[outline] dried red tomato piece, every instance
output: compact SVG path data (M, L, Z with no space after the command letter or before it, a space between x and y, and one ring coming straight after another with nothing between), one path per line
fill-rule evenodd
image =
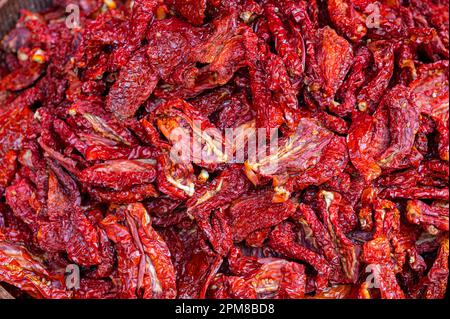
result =
M373 55L375 66L376 64L376 73L362 88L359 92L357 98L359 110L373 112L383 95L393 74L394 68L394 44L389 42L380 40L380 41L371 42L368 46Z
M210 297L219 299L230 298L236 299L247 298L261 299L274 298L286 299L289 298L294 299L303 298L305 289L306 281L304 270L304 266L293 262L289 262L285 260L272 260L260 260L261 264L260 268L241 277L227 276L220 274L212 281L211 286L208 292Z
M407 207L406 209L407 213L406 217L411 223L423 225L425 228L432 227L445 231L448 231L448 224L449 216L448 207L440 207L436 205L431 206L421 201L417 200L411 200L407 202Z
M128 160L141 159L146 159L155 158L159 155L157 150L150 146L142 146L130 147L114 146L104 145L99 144L87 147L85 154L86 159L91 161L102 160L115 160L124 159Z
M367 281L360 286L359 296L362 298L371 298L370 288L370 284L374 280L374 285L379 290L380 294L383 299L404 299L405 297L404 293L397 281L390 261L390 245L386 238L382 237L378 237L364 244L362 257L364 262L371 265L371 273L375 278L371 281Z
M98 210L92 210L88 212L87 211L86 216L89 220L95 227L97 232L99 251L99 255L100 261L96 268L89 272L87 276L90 278L96 278L94 279L105 278L110 277L114 269L115 259L115 251L113 245L107 236L106 232L100 227L103 216L102 212Z
M0 206L0 240L4 240L15 243L23 245L30 242L32 239L32 234L28 226L21 220L13 214L9 208L6 205L2 204Z
M272 203L273 193L271 192L266 192L264 193L246 194L233 202L229 209L230 225L233 235L233 239L235 242L239 242L247 237L251 233L257 230L273 226L278 224L292 215L296 211L296 206L292 201L288 200L282 203ZM257 225L254 222L256 215L259 221Z
M188 202L187 214L193 217L206 236L217 253L222 255L226 255L232 244L232 222L226 214L226 209L230 206L233 201L245 194L249 188L249 183L246 179L244 174L235 166L231 166L228 170L224 170L214 181L203 186L197 192Z
M21 97L19 97L7 107L3 108L0 112L0 142L1 146L0 150L0 154L4 154L10 150L19 150L22 146L26 138L32 138L34 133L33 114L28 105L34 101L29 101L25 93L24 101L17 101L21 99Z
M266 228L260 229L252 232L246 237L245 242L247 246L252 247L263 247L263 246L271 231L271 230L270 226Z
M117 255L117 264L115 276L117 277L118 297L125 298L135 298L139 292L138 289L143 289L143 277L145 274L145 268L146 262L142 254L135 245L131 234L127 227L120 224L118 217L109 214L101 223L102 227L105 231L109 239L113 241L116 244L114 245Z
M220 129L225 130L231 128L238 128L243 126L254 119L254 115L252 111L251 106L244 92L234 95L229 99L225 99L220 110L212 114L211 118L213 123Z
M269 28L275 39L275 44L278 53L282 58L289 74L292 78L297 80L304 74L305 52L303 40L300 33L297 33L298 38L294 36L289 36L288 31L284 26L283 22L277 14L279 12L279 8L267 3L264 8L268 21Z
M398 167L401 161L411 150L414 144L414 138L419 126L418 117L418 111L411 105L410 100L409 93L405 87L397 86L392 89L383 99L381 107L386 107L388 111L389 115L388 119L390 124L389 131L390 139L389 146L378 157L378 162L382 168L394 168Z
M114 285L111 281L107 280L86 278L81 278L80 283L79 289L75 290L73 297L75 299L111 299L116 297L116 293Z
M365 35L367 31L366 20L362 14L356 10L353 1L337 0L332 0L328 2L328 12L330 16L331 21L342 34L352 41L356 43L362 39Z
M189 58L192 49L201 44L201 38L202 30L199 28L194 28L189 24L179 19L173 18L155 21L147 35L148 44L147 53L150 65L164 81L171 83L171 76L177 67L181 67L183 70L193 65Z
M331 102L349 70L353 62L353 48L346 40L338 35L331 27L326 27L319 30L317 36L317 42L315 43L314 56L310 58L312 60L307 69L308 79L307 81L308 89L318 101Z
M345 116L350 114L355 108L358 92L364 84L368 77L367 70L371 62L371 54L368 48L364 46L356 48L354 55L353 63L347 76L337 93L337 97L340 102L335 101L328 105L328 109L332 112L340 116Z
M398 187L390 187L385 189L380 193L380 197L383 198L396 199L394 198L413 199L428 199L445 200L445 201L449 199L449 191L448 187L444 188L428 187L412 187L408 188Z
M295 110L298 108L298 104L295 91L289 78L285 65L280 57L269 52L267 45L257 38L254 33L247 33L244 41L246 50L250 81L250 87L252 94L253 103L252 104L256 114L255 119L258 127L267 128L277 128L285 122L289 128L294 129L297 121ZM269 82L269 86L265 85Z
M332 192L324 191L319 192L319 205L321 216L328 231L334 247L338 254L342 270L347 279L351 282L355 282L358 277L358 270L359 266L358 255L358 247L348 238L344 232L342 223L340 223L339 214L340 195Z
M36 227L38 214L42 208L42 204L38 200L36 192L33 186L23 178L12 185L7 188L5 194L7 204L11 207L15 215L31 227Z
M129 218L131 217L136 224L141 243L146 256L145 259L147 264L146 268L150 268L150 276L151 280L148 284L152 286L152 290L143 294L144 298L148 297L157 298L175 298L176 294L175 275L174 269L170 257L170 252L166 244L158 233L152 227L150 218L145 208L142 204L131 204L127 206L127 219L128 223L132 222ZM130 225L130 229L133 234L133 229ZM144 284L146 284L144 277Z
M448 238L444 238L442 241L435 261L427 276L426 285L425 298L430 299L439 299L444 298L446 292L446 288L448 279L448 269L449 243Z
M332 241L330 234L327 230L326 226L322 223L315 213L311 207L304 204L300 204L298 216L295 217L296 221L307 231L304 232L311 232L311 238L306 238L310 240L310 244L316 249L321 251L324 256L329 262L337 271L341 271L341 269L338 252Z
M89 145L95 145L99 144L112 146L118 144L123 144L128 146L137 144L137 139L125 125L122 121L118 120L111 114L104 109L104 105L97 97L78 101L71 105L67 111L70 116L66 121L72 128L74 130L81 141ZM54 128L59 133L58 126Z
M149 58L146 53L146 48L144 47L134 54L125 66L121 70L116 81L112 87L107 97L106 106L109 110L120 118L129 118L133 116L141 105L144 103L153 91L159 79L158 75L153 70L149 62Z
M0 90L19 91L31 86L37 79L41 76L44 69L44 65L40 63L32 62L30 66L26 65L21 69L16 70L12 72L8 75L2 78L0 82Z
M64 281L61 275L51 274L40 261L22 246L0 241L0 277L1 281L9 283L16 286L25 291L35 298L52 298L61 299L70 298L71 294L65 290Z
M430 116L436 124L437 130L439 132L438 151L441 159L448 161L448 120L449 116L448 103L449 96L448 61L441 61L439 62L419 67L417 71L418 77L409 86L413 103L421 112Z
M374 148L372 142L374 132L374 122L373 117L364 112L354 111L353 116L353 121L347 137L347 144L349 152L349 157L352 163L355 167L366 180L369 181L373 180L381 174L381 169L374 158Z
M279 194L280 200L288 198L290 193L294 190L300 190L312 185L320 185L339 173L344 169L348 159L345 149L345 144L343 140L321 126L314 119L303 118L300 121L296 132L287 138L280 139L278 146L278 151L274 154L264 156L257 161L246 163L246 173L249 178L254 184L258 184L260 177L268 177L272 179L275 187L275 191Z
M152 227L150 218L144 206L138 202L124 207L119 207L115 215L108 215L101 223L107 235L115 244L117 251L118 264L117 279L119 282L119 296L127 298L134 298L138 297L149 298L173 298L176 296L175 275L174 269L170 258L170 253L165 243Z
M194 25L202 25L205 18L205 13L207 2L207 0L173 0L174 2L175 8L179 11L181 15Z
M98 187L89 188L89 194L96 200L100 202L110 202L120 204L128 204L144 200L150 198L159 196L159 193L156 188L153 184L139 184L141 185L136 185L124 190L117 190L105 188L96 188Z
M71 216L72 227L72 231L67 243L66 248L69 258L80 265L96 265L100 263L99 240L97 230L91 223L83 213L75 211Z
M320 254L303 246L297 242L293 224L288 222L284 222L275 227L270 236L269 243L270 247L274 249L277 252L288 258L306 262L312 266L317 271L316 288L320 290L326 287L333 276L339 277L332 273L333 271L332 265Z
M204 240L202 233L199 229L194 226L192 228L180 229L169 228L164 231L162 235L167 243L172 255L172 260L176 270L178 294L177 297L182 299L195 298L205 298L206 293L211 281L214 277L219 269L223 261L221 257L210 249Z
M15 174L16 168L17 153L13 150L9 150L4 156L0 158L0 194L3 194L4 190L8 186Z
M136 185L154 182L156 175L156 161L153 159L137 159L135 160L117 160L107 161L101 164L91 166L80 173L80 181L86 184L94 186L111 188L115 190L121 190L129 188Z
M159 129L172 146L170 153L170 158L181 164L191 162L191 161L200 166L213 169L219 164L223 163L227 160L224 148L224 139L222 133L206 118L185 101L178 99L167 102L161 105L155 110L154 117L150 119Z

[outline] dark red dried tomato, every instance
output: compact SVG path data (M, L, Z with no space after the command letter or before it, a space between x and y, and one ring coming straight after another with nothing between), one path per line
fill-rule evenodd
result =
M33 298L395 298L444 298L447 287L449 241L449 35L448 0L381 1L363 0L109 0L71 1L81 9L79 25L73 30L65 23L65 1L57 1L42 14L23 10L16 26L0 41L0 285L4 283Z

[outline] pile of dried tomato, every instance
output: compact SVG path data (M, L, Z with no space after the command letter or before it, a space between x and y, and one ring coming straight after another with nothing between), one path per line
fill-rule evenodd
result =
M56 0L52 9L41 13L23 11L17 25L1 42L0 65L0 279L15 295L24 293L37 298L443 298L447 285L449 246L449 144L449 27L448 0L138 0L123 2L108 0ZM226 128L261 128L267 133L276 129L276 153L260 155L258 162L231 160L222 150ZM201 147L200 158L180 162L171 157L177 128L194 138ZM79 16L65 13L67 4L78 4ZM68 285L66 269L79 270L70 274L73 286ZM212 134L197 134L195 123ZM233 145L231 151L247 147L243 144ZM278 161L275 169L269 167L272 159Z

